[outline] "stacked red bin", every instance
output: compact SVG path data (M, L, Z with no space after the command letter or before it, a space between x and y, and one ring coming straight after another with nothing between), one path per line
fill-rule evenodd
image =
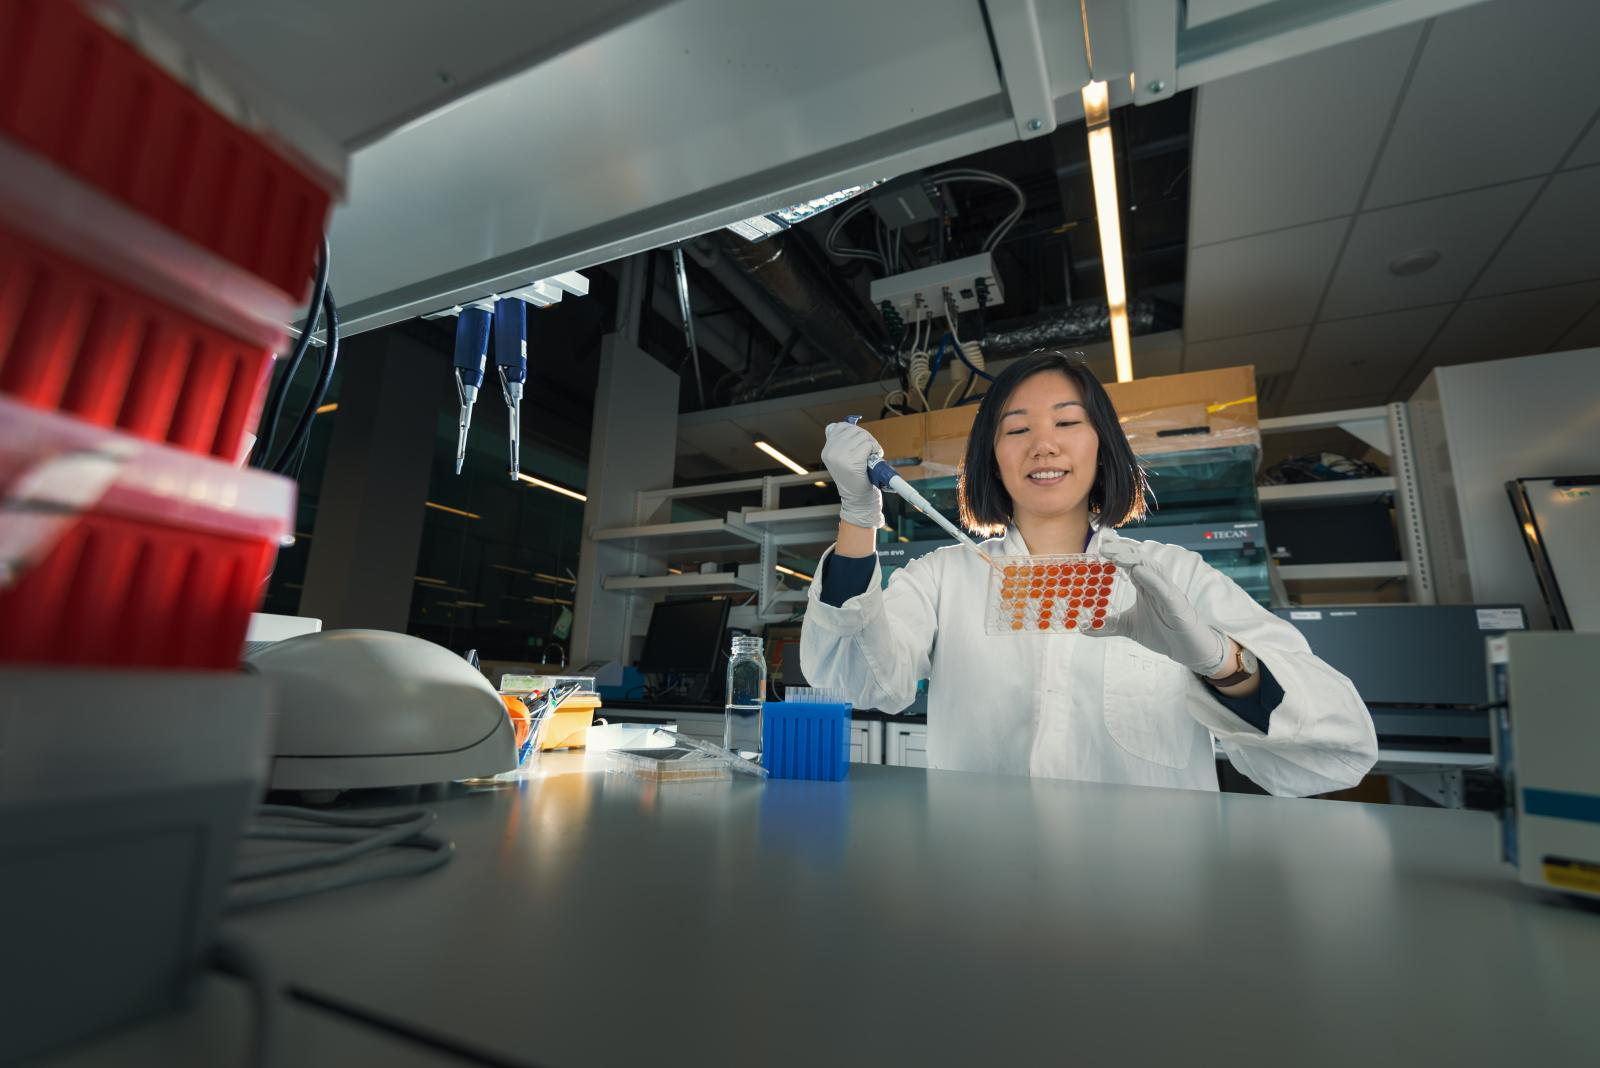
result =
M238 466L259 416L274 356L305 295L339 174L312 164L269 131L247 129L125 40L106 19L108 9L64 0L0 0L0 503L0 661L216 668L236 667L247 623L293 515L293 484Z

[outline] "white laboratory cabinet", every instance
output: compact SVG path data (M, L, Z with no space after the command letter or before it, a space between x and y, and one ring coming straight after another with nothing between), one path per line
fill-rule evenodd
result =
M884 724L878 721L852 720L850 728L850 749L849 760L853 763L861 763L884 764Z
M883 724L885 731L885 761L887 765L927 768L927 725L918 723L903 723L890 721Z

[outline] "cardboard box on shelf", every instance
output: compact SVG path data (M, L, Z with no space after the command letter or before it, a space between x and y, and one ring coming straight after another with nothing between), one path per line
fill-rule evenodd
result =
M871 421L863 421L860 425L875 437L884 450L884 458L907 478L925 476L906 473L921 471L926 430L926 415L920 412L907 415Z
M1148 378L1105 385L1135 454L1142 456L1244 444L1260 445L1254 367L1242 366ZM886 457L910 480L956 475L978 406L964 406L861 423L884 447Z
M1142 456L1207 448L1251 444L1259 447L1260 440L1254 367L1250 365L1106 384L1107 390L1135 453Z

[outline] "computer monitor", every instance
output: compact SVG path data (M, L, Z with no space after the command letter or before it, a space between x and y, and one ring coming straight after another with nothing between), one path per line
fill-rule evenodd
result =
M1600 631L1600 562L1593 548L1600 543L1600 475L1554 478L1521 478L1506 483L1526 547L1556 629Z
M652 674L675 673L701 675L714 674L722 653L730 605L726 599L708 599L663 602L653 607L643 649L638 665L640 671Z

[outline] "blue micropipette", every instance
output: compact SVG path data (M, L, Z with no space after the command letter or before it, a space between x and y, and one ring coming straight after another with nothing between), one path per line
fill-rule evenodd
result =
M978 545L969 535L947 519L916 490L878 453L869 459L867 470L869 481L882 490L891 490L934 522L959 542L971 548L993 566L999 567ZM846 421L852 424L858 423L862 416L849 416Z

